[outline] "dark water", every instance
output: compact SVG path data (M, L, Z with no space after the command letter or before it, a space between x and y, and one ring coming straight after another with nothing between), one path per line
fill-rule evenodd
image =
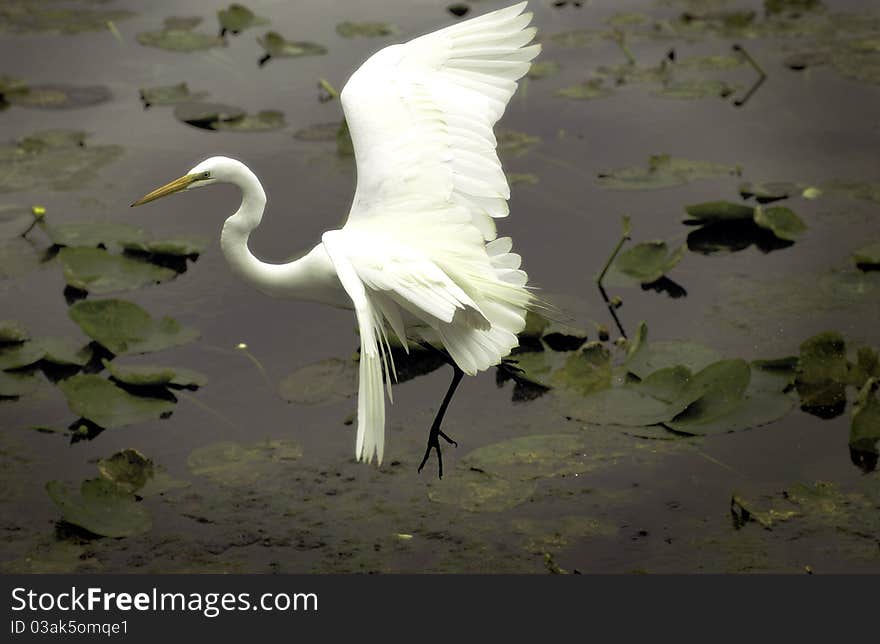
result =
M129 202L215 153L241 158L260 176L269 196L268 211L250 246L263 260L284 261L344 221L356 176L352 159L336 155L335 143L294 139L297 129L341 119L339 101L318 102L318 78L339 86L372 51L453 21L443 2L250 2L250 8L273 22L228 39L228 46L190 54L140 46L136 33L158 29L169 15L202 15L201 31L214 32L221 2L73 4L99 9L129 8L137 15L115 23L121 39L109 32L0 34L2 70L31 84L103 85L113 93L110 102L68 111L12 107L0 113L0 140L14 140L41 129L70 128L90 132L89 145L121 145L125 154L77 190L0 193L0 204L42 205L50 221L119 220L148 228L156 237L208 233L215 241L184 274L169 283L120 294L157 316L170 315L202 332L198 341L143 360L188 366L208 374L209 385L182 395L171 418L105 431L89 442L27 429L33 425L66 426L75 420L59 390L48 384L34 395L0 403L2 478L0 568L9 570L198 571L545 572L547 554L561 569L585 572L673 571L880 572L877 477L852 465L847 443L851 409L829 421L796 409L770 426L690 441L657 441L564 419L549 399L512 403L510 383L499 388L491 371L466 380L447 417L446 431L460 442L444 451L448 475L439 483L431 471L416 473L430 421L449 379L447 368L399 385L388 417L390 463L380 470L353 462L355 400L311 406L286 403L275 389L284 376L315 361L350 357L358 345L351 313L306 303L269 299L230 275L215 239L222 222L237 206L234 189L221 186L130 210ZM719 98L680 100L656 98L645 85L623 86L606 98L578 102L555 95L556 90L588 79L594 68L626 62L614 42L568 49L547 37L570 29L601 29L614 13L639 11L656 18L679 16L684 4L595 0L578 9L531 2L545 47L541 60L557 61L562 69L552 78L526 80L500 125L541 139L522 155L504 160L507 172L535 174L538 183L514 185L510 215L498 228L513 237L533 282L596 339L594 323L615 327L593 281L620 236L620 215L631 214L636 241L662 238L679 245L688 231L680 224L684 204L731 199L742 181L790 181L811 186L837 180L880 181L880 88L845 78L826 66L794 73L779 62L792 40L770 37L744 41L769 76L743 108ZM688 291L682 299L636 288L608 288L625 302L618 315L630 336L644 319L654 340L695 340L729 356L750 359L796 355L801 341L823 330L836 329L851 343L878 346L879 283L868 275L850 295L833 278L854 271L850 251L880 236L876 202L829 194L786 202L810 227L794 245L768 254L752 247L728 255L687 253L671 276ZM125 448L136 448L189 486L144 499L154 525L148 533L123 539L93 539L55 527L60 513L43 489L47 480L77 482L96 476L95 462ZM559 476L540 476L519 504L496 512L461 509L458 486L472 474L461 459L474 449L519 437L554 434L583 438L577 466ZM288 127L267 133L211 132L176 121L171 107L142 108L137 88L181 83L246 111L283 110ZM17 318L36 336L85 337L67 315L63 274L56 259L21 277L0 281L0 318ZM638 164L657 153L742 166L742 177L709 178L662 190L607 190L595 180L599 172ZM769 508L784 504L782 490L819 481L833 482L841 492L832 505L764 529L754 521L737 529L728 510L734 490ZM195 474L186 465L191 451L222 440L249 445L266 439L296 441L303 456L281 461L262 460L220 478ZM640 64L655 64L674 46L679 56L729 54L732 38L702 37L691 40L634 39L629 45ZM256 36L268 29L325 45L329 55L270 61L260 68ZM343 21L393 21L401 30L395 37L343 39L334 30ZM742 65L724 76L745 92L756 75ZM836 11L865 11L870 2L826 2ZM265 369L269 384L246 354L234 348L241 342ZM476 14L505 4L479 1Z

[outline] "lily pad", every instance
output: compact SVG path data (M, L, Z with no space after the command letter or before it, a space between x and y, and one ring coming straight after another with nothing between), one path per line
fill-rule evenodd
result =
M80 301L70 307L69 314L88 336L117 355L152 352L184 344L193 340L199 336L199 332L190 327L185 327L172 318L166 317L156 321L145 311L134 303L116 299L107 299L96 301Z
M96 375L79 374L58 382L58 386L67 399L68 405L73 412L105 429L113 429L163 417L168 415L175 409L175 403L169 400L133 395L118 387L108 380Z
M337 24L336 29L337 34L345 38L364 37L382 37L394 35L399 31L397 27L389 23L373 22L368 22L358 23L347 21Z
M229 441L218 442L192 451L187 460L188 467L193 474L207 477L221 484L234 485L250 484L262 478L273 474L273 468L287 467L302 456L303 452L301 446L292 440L268 440L248 445L244 445Z
M595 99L610 96L613 91L609 88L604 86L604 80L600 78L595 78L580 83L562 88L556 91L556 95L568 98L582 100Z
M263 110L254 115L249 114L245 114L239 117L221 120L213 124L212 129L224 131L235 131L248 132L269 131L283 129L286 125L283 113L279 111L269 110Z
M652 373L658 370L678 366L684 366L692 372L698 372L721 358L717 351L694 342L686 341L674 341L648 342L646 338L642 342L635 344L625 363L627 370L642 379L646 378Z
M127 251L144 254L177 257L192 257L202 254L211 242L208 238L200 236L183 237L123 243L123 248Z
M497 148L499 156L503 159L510 159L520 157L541 141L540 137L535 136L522 132L502 128L497 133Z
M168 105L199 101L207 96L207 92L191 92L188 87L187 83L183 82L175 85L139 89L141 100L145 107L156 105Z
M606 389L611 386L612 374L610 354L607 348L600 342L592 342L587 344L580 350L572 352L566 359L562 367L553 372L548 380L551 387L562 389L584 396Z
M13 320L0 320L0 344L11 343L19 343L28 340L30 336L27 330L21 323Z
M863 270L871 270L880 268L880 242L875 242L864 246L853 252L853 258L857 266Z
M292 58L305 56L324 55L327 53L327 49L319 44L303 41L288 41L280 34L276 32L267 32L264 36L257 39L258 43L262 46L266 53L259 63L263 64L270 58Z
M0 145L0 193L41 189L68 190L80 188L94 178L99 169L117 159L122 153L122 147L112 145L90 146L85 144L86 135L82 132L69 130L50 130L37 132L13 144Z
M269 22L267 19L257 16L247 7L233 2L228 8L218 11L218 19L221 26L221 36L226 32L237 34L246 29L256 26L264 25Z
M111 482L102 478L83 481L79 495L72 493L66 484L56 481L50 481L46 486L47 492L66 522L82 528L96 535L111 537L126 537L146 533L152 528L152 522L148 510L130 493Z
M521 504L529 500L535 492L535 484L531 481L504 478L476 469L459 466L440 483L431 483L427 495L432 502L458 506L470 512L500 512Z
M127 224L115 222L77 222L62 224L51 224L41 220L40 226L54 244L58 246L78 247L121 246L145 241L148 237L146 231L137 227Z
M82 347L71 340L58 338L41 338L37 340L30 340L20 343L0 346L0 369L16 369L35 364L43 360L54 364L84 366L91 359L91 350L87 347Z
M622 273L637 280L643 284L649 284L657 281L678 264L683 257L685 246L680 246L670 253L665 241L652 241L638 244L619 255L615 262L616 268Z
M773 182L771 183L748 183L742 184L739 188L740 195L745 199L754 197L758 203L763 204L781 200L788 198L798 193L799 189L796 184L784 182Z
M716 201L696 204L684 207L687 215L683 222L687 225L701 225L718 222L733 221L751 221L754 215L755 207L724 201Z
M526 76L531 79L542 79L557 75L561 68L558 62L552 61L539 61L532 63Z
M40 385L39 379L33 376L25 374L11 374L0 370L0 398L9 397L18 397L32 393L38 389Z
M686 80L673 81L665 84L659 89L654 92L655 95L664 98L681 99L726 98L733 94L737 88L722 81L710 79L692 79Z
M356 395L358 390L357 379L357 365L350 360L334 359L329 359L313 363L302 368L287 376L279 385L279 390L282 397L290 402L309 405L346 400Z
M4 370L9 369L16 369L34 364L42 359L45 354L45 350L40 343L33 341L29 341L23 343L7 346L0 347L0 369Z
M682 185L696 179L732 175L737 175L741 172L738 167L710 162L691 160L663 155L656 155L649 158L648 167L632 166L598 174L598 182L601 187L618 190L627 189L641 190L663 188Z
M876 378L870 378L859 392L854 408L849 440L850 449L858 453L880 454L878 447L880 443L880 400L877 396L877 391L880 386Z
M779 207L764 208L759 206L755 210L754 217L755 223L764 228L771 230L778 238L789 241L794 241L808 228L803 222L794 212L787 208Z
M194 370L176 367L167 367L148 365L121 365L116 360L110 361L105 359L101 361L115 380L133 386L165 386L169 385L179 387L200 387L207 384L207 376Z
M174 111L175 118L190 125L204 129L217 129L217 125L221 122L245 117L245 112L239 108L223 104L199 102L179 103Z
M101 248L66 247L61 249L59 257L63 267L65 280L70 287L100 295L122 290L135 289L169 280L175 277L177 273L173 270L121 255L112 254Z
M75 86L59 84L57 85L43 85L29 86L26 91L10 94L6 99L9 103L20 107L50 109L69 109L89 107L103 103L112 99L112 93L108 88L101 86Z
M98 469L101 477L127 492L134 493L141 489L154 474L154 462L135 449L129 448L113 454L110 458L98 460Z
M46 7L44 3L37 3L30 0L4 0L0 5L0 31L16 33L52 32L69 34L93 31L104 31L108 29L108 23L124 20L134 15L132 12L124 10L104 10L75 7Z
M161 31L143 32L136 34L136 39L141 45L177 52L190 52L204 50L225 45L222 38L210 34L194 31L195 27L201 22L200 18L191 19L187 18L170 18L165 21L165 26Z

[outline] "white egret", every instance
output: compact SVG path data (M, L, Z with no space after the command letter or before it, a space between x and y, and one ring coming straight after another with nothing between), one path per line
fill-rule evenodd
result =
M501 362L518 343L517 334L524 329L526 311L535 301L509 237L497 238L494 219L508 215L509 186L498 159L493 129L541 46L530 44L536 32L524 2L382 49L371 57L352 75L340 95L353 144L357 168L357 186L348 218L342 229L325 232L318 244L295 262L266 264L249 251L248 236L260 224L267 198L258 178L241 161L215 156L196 165L186 175L150 193L131 205L140 205L173 193L220 182L236 184L242 192L241 207L222 225L221 248L232 270L267 295L300 298L355 310L360 336L360 353L356 458L381 465L385 453L383 377L389 388L395 371L387 336L392 331L405 348L409 338L444 351L454 370L453 379L431 428L420 472L434 448L443 477L439 438L454 442L439 429L446 408L463 374L473 375Z

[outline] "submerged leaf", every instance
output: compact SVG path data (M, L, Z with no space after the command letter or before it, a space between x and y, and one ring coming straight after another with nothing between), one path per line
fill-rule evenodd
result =
M126 537L148 532L153 525L148 511L132 494L109 481L102 478L83 481L79 495L72 493L65 484L58 481L50 481L45 487L51 499L61 512L64 520L99 536L116 537Z
M509 479L476 469L459 466L455 470L453 475L437 484L432 483L427 491L428 498L434 502L458 506L470 512L499 512L509 509L527 501L535 492L535 482L525 480Z
M336 26L336 33L345 38L364 37L382 37L396 34L398 31L397 27L389 23L370 22L358 23L345 21Z
M462 459L462 464L486 473L512 480L527 480L546 477L562 476L590 471L595 467L594 459L586 455L587 445L582 436L570 434L551 434L520 437L497 443L473 450Z
M102 478L114 484L127 492L134 493L141 489L154 474L154 462L135 449L129 448L113 454L110 458L98 460L98 469Z
M272 469L278 467L288 467L289 463L300 458L303 453L301 446L292 440L267 440L249 445L228 441L219 442L193 450L187 460L188 467L193 474L207 477L221 484L232 485L250 484L266 476L273 475Z
M73 412L105 429L112 429L159 418L169 414L175 409L175 403L164 399L136 396L116 386L111 382L96 375L79 374L58 382L58 386L67 399L68 405Z
M146 353L184 344L198 337L199 333L195 329L182 326L174 319L166 317L156 321L145 311L134 303L115 299L97 301L80 301L70 307L69 315L87 335L115 354Z
M357 395L357 367L351 360L329 359L308 365L287 376L279 385L279 390L282 398L291 402L303 404L314 404L341 401Z

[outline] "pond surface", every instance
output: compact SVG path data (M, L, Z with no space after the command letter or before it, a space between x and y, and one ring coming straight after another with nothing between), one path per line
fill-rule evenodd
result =
M217 187L130 210L130 202L216 153L243 159L261 179L270 198L265 219L250 241L252 250L264 260L285 261L343 222L356 180L354 162L337 138L342 109L331 93L375 50L457 20L442 1L248 3L254 14L269 21L218 38L220 2L0 2L0 91L0 319L17 321L33 340L26 343L6 328L0 421L0 570L42 572L880 572L880 478L876 470L880 407L876 397L880 264L880 15L869 13L872 2L619 1L530 2L544 50L500 122L502 157L512 183L511 215L498 228L513 239L539 295L552 304L550 326L524 342L519 386L492 371L464 381L443 426L459 445L444 449L445 477L437 481L433 463L418 475L427 431L451 375L423 358L412 370L429 372L396 385L388 422L388 452L382 469L353 462L353 371L358 343L351 312L263 296L230 274L216 242L222 222L238 205L234 188ZM622 215L631 217L631 238L603 282L608 297L623 301L610 309L594 281L620 240ZM718 208L687 227L685 207L722 200L747 209L719 224ZM146 230L99 229L95 238L63 227L71 222L113 222ZM142 343L118 337L133 321L136 316ZM156 94L145 109L141 89L188 85ZM470 2L470 17L506 3ZM36 133L59 129L88 133L50 138ZM43 219L22 238L21 234L31 211ZM131 371L140 364L193 370ZM645 383L678 389L665 399ZM788 357L781 365L749 363ZM96 305L112 298L136 304ZM203 18L165 23L170 16Z

